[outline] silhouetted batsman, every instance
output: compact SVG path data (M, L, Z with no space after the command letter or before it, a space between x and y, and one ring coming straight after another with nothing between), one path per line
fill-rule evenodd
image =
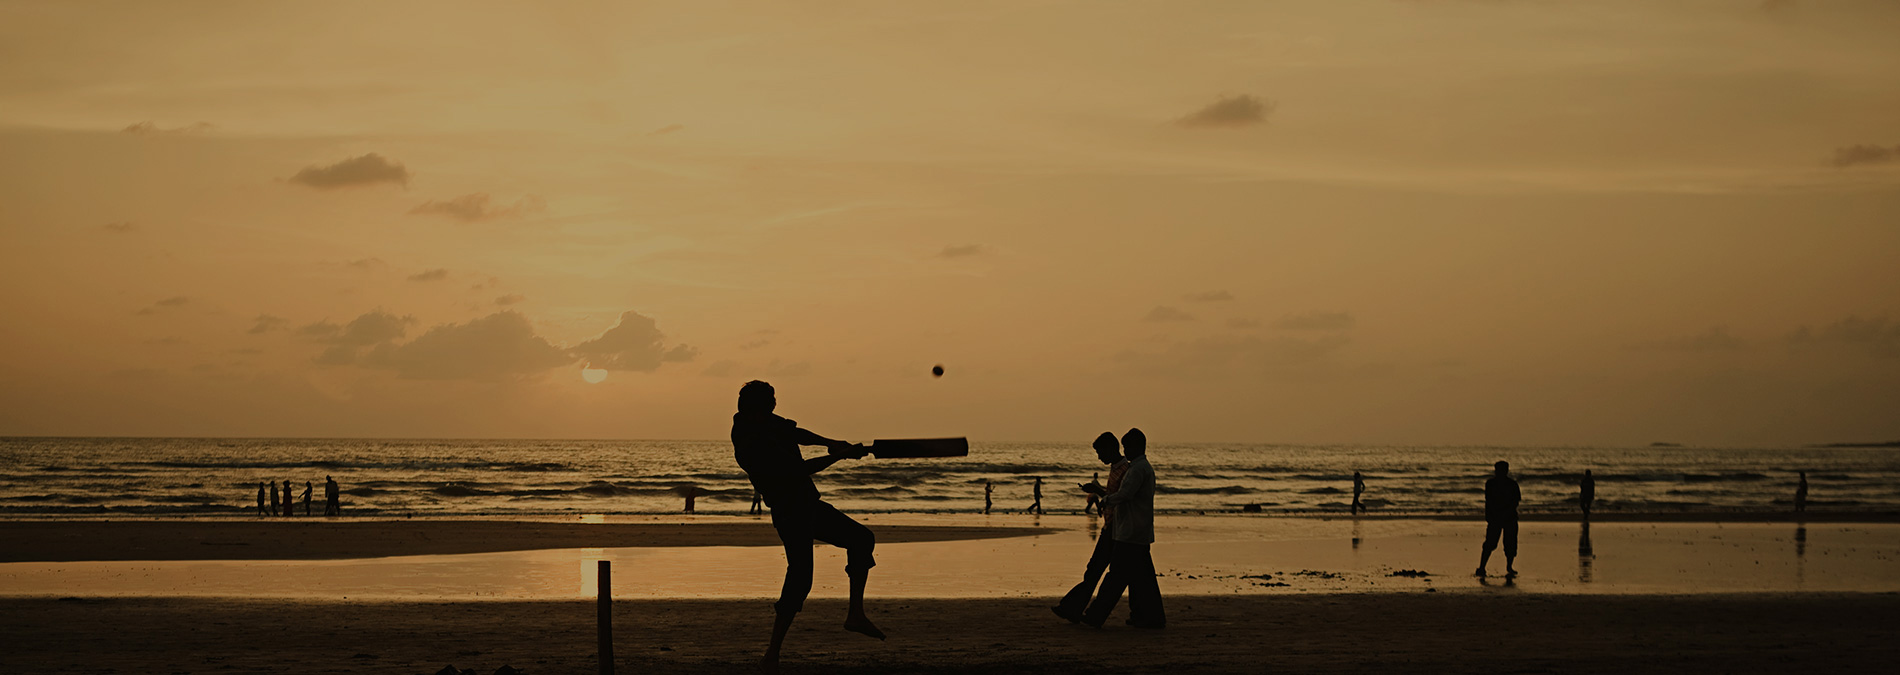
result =
M879 639L886 637L864 614L863 599L868 573L873 566L874 535L870 530L823 501L810 476L844 459L864 458L868 449L847 442L829 439L797 426L796 422L773 414L776 406L775 390L768 383L754 380L741 387L731 435L737 461L770 510L771 520L786 550L787 570L779 600L775 603L776 617L769 646L759 665L762 672L775 673L784 637L812 588L814 539L847 549L846 572L850 581L850 605L843 628ZM809 459L802 457L799 446L825 446L829 454Z
M1071 589L1051 611L1072 623L1080 622L1103 574L1111 562L1113 547L1113 537L1097 537L1095 546L1086 564L1083 580ZM1098 497L1097 490L1105 494L1119 491L1130 463L1122 458L1119 443L1113 433L1103 432L1092 444L1099 460L1110 467L1108 481L1105 487L1093 482L1083 485L1082 489L1093 498ZM1101 512L1108 526L1113 527L1114 520L1110 509L1102 508Z
M1509 475L1509 464L1505 461L1499 461L1494 465L1495 475L1486 481L1485 488L1486 499L1485 506L1487 527L1479 565L1475 574L1481 577L1485 575L1489 558L1497 547L1501 535L1507 563L1507 578L1515 578L1514 559L1517 554L1517 544L1519 528L1517 508L1522 497L1518 484Z

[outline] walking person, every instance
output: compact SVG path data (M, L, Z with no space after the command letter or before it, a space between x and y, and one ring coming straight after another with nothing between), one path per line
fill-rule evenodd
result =
M827 438L799 427L795 421L773 414L777 403L772 385L755 379L741 388L731 434L735 458L770 509L772 522L785 548L787 567L768 649L759 663L761 671L776 674L784 638L812 588L814 539L847 549L846 573L850 581L849 607L843 628L882 640L886 636L864 615L863 598L869 571L875 564L873 556L875 538L872 531L822 500L811 476L843 459L860 459L868 453L865 447ZM805 459L798 448L805 445L826 447L827 455Z
M268 516L269 513L266 507L266 497L264 484L260 482L257 487L256 505L260 516Z
M1030 508L1025 511L1041 516L1044 512L1041 504L1042 498L1042 491L1043 481L1041 477L1037 477L1034 481L1033 488L1033 502Z
M1105 491L1100 504L1113 510L1113 526L1109 529L1112 542L1111 561L1095 599L1084 612L1082 623L1098 628L1102 626L1126 589L1129 596L1130 618L1125 622L1134 627L1157 629L1165 627L1165 614L1151 554L1154 537L1154 498L1156 487L1156 475L1146 456L1146 437L1139 429L1131 429L1121 440L1128 466L1118 490L1111 493Z
M1595 481L1591 470L1586 469L1580 482L1579 502L1582 513L1584 519L1588 519L1592 511L1595 495Z
M1085 514L1094 515L1096 512L1097 503L1099 498L1094 492L1085 492ZM1091 478L1090 484L1100 484L1100 476L1099 472L1093 472ZM1105 431L1104 434L1112 438L1112 435Z
M1517 550L1519 526L1517 509L1521 499L1521 493L1517 482L1509 476L1509 464L1505 461L1497 461L1494 466L1494 475L1485 484L1485 511L1487 527L1480 560L1475 576L1484 577L1489 558L1498 546L1501 536L1507 563L1506 578L1515 578L1514 560Z
M681 489L685 499L684 508L684 513L695 513L695 503L698 490L697 486L692 485L688 485Z
M983 514L988 515L991 511L993 504L992 496L993 494L993 484L989 481L985 481L984 495L985 503L983 509Z
M326 505L325 516L340 516L339 487L336 481L330 476L326 475L326 480L325 497Z
M1351 513L1356 514L1363 513L1364 507L1361 496L1365 489L1365 485L1360 471L1354 471L1352 478L1352 483L1353 495L1350 507Z
M1086 564L1083 580L1071 589L1052 610L1056 615L1073 623L1080 622L1102 576L1110 564L1113 548L1113 537L1097 537L1095 546ZM1114 493L1120 489L1129 465L1122 457L1118 440L1111 432L1104 432L1092 442L1098 460L1110 467L1108 481L1105 487L1093 480L1081 488L1091 496L1091 503L1097 503L1098 489L1104 493ZM1103 507L1101 513L1107 526L1112 528L1114 521L1113 514Z
M755 490L753 496L749 513L755 515L761 514L763 512L762 497L760 493Z
M1809 487L1805 472L1804 470L1799 473L1799 480L1794 499L1794 510L1798 513L1805 512Z
M306 481L305 488L301 494L301 499L303 508L304 516L309 517L311 514L311 502L313 487L312 482Z

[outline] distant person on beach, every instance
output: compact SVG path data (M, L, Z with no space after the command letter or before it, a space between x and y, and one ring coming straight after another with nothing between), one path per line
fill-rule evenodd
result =
M1795 493L1794 504L1794 510L1798 513L1805 511L1809 489L1805 471L1799 472L1799 482Z
M1583 517L1586 519L1590 516L1593 506L1595 495L1595 481L1591 471L1586 469L1580 483L1579 502Z
M993 493L993 484L989 481L985 481L984 495L985 503L983 510L984 515L988 515L992 509L993 503L992 497Z
M753 496L752 502L749 513L755 515L763 512L762 497L760 493L755 490Z
M775 605L776 616L768 648L759 664L762 671L775 674L784 638L810 591L813 577L813 540L822 541L847 550L845 570L850 581L850 602L843 628L882 640L886 636L864 615L863 598L869 571L875 564L873 554L875 539L873 532L822 500L811 476L843 459L861 459L868 453L865 447L827 438L799 427L796 422L773 414L776 406L775 389L765 381L748 381L740 390L731 435L736 460L766 503L786 553L787 569L780 597ZM827 455L805 459L799 449L805 445L826 447Z
M1358 514L1364 511L1364 506L1361 497L1365 489L1365 484L1360 471L1354 471L1352 478L1352 483L1353 495L1350 510L1353 514Z
M266 489L264 483L259 482L257 490L257 496L256 500L259 513L260 516L268 516L269 512L266 506Z
M695 502L698 489L696 486L689 485L682 489L685 498L684 509L684 513L695 513Z
M304 515L307 517L311 515L311 502L313 487L312 482L306 481L305 488L301 494L301 498Z
M1086 565L1083 580L1071 589L1051 611L1072 623L1080 622L1103 574L1110 564L1113 551L1113 537L1099 537ZM1129 462L1122 458L1119 443L1112 432L1102 432L1093 443L1098 460L1110 467L1108 481L1105 487L1095 480L1081 487L1093 498L1119 491L1129 466ZM1104 507L1102 514L1108 527L1113 527L1114 517Z
M1156 489L1156 475L1146 456L1146 437L1139 429L1132 429L1120 439L1129 465L1116 492L1104 492L1101 502L1103 507L1113 509L1109 538L1113 540L1110 566L1103 578L1095 599L1084 612L1082 622L1100 629L1126 589L1129 595L1130 617L1126 624L1137 627L1157 629L1165 627L1165 614L1150 549L1154 540L1154 497Z
M336 516L340 515L339 493L339 487L336 481L330 476L326 475L326 482L325 495L326 507L325 516Z
M291 481L285 480L283 483L283 510L282 514L285 518L294 516L294 499Z
M1041 503L1042 499L1042 491L1043 481L1041 477L1037 477L1034 481L1033 488L1033 502L1031 507L1025 511L1040 515L1044 513Z
M269 482L270 507L269 512L271 516L277 516L280 503L277 486L274 480Z
M1515 578L1514 560L1516 556L1519 526L1517 509L1522 497L1517 482L1509 476L1509 464L1505 461L1499 461L1494 464L1495 475L1485 482L1485 511L1487 527L1479 565L1475 576L1485 576L1489 558L1497 547L1501 535L1507 564L1506 578Z

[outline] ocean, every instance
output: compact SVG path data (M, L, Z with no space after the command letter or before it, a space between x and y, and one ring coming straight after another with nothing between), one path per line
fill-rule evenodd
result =
M0 438L0 518L139 516L241 516L256 513L256 489L262 481L313 483L313 511L321 515L324 476L338 480L346 516L520 516L679 513L685 486L696 486L700 513L745 513L753 492L722 441L42 438ZM1808 471L1811 511L1900 511L1900 448L1695 448L1310 446L1250 444L1161 445L1149 451L1160 480L1156 508L1163 512L1232 511L1257 503L1267 513L1344 513L1350 500L1352 471L1363 472L1369 513L1436 515L1478 513L1493 461L1509 460L1522 488L1526 513L1576 511L1577 482L1585 468L1595 470L1599 512L1649 513L1783 511L1791 509L1798 471ZM995 509L1018 512L1030 506L1033 479L1044 478L1043 507L1050 512L1080 512L1085 500L1077 485L1104 471L1083 439L1074 444L973 442L970 457L953 459L844 461L815 477L827 500L850 512L975 513L982 509L985 482L995 484Z

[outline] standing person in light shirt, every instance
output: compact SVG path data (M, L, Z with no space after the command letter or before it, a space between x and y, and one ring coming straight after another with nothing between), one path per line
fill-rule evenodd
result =
M1100 629L1126 589L1129 595L1130 617L1126 624L1140 628L1158 629L1165 627L1165 615L1150 548L1154 540L1154 499L1156 487L1156 475L1146 456L1146 435L1138 429L1132 429L1121 438L1128 465L1118 490L1110 493L1103 489L1102 506L1113 510L1113 525L1109 530L1113 543L1110 565L1095 599L1085 611L1082 622Z

